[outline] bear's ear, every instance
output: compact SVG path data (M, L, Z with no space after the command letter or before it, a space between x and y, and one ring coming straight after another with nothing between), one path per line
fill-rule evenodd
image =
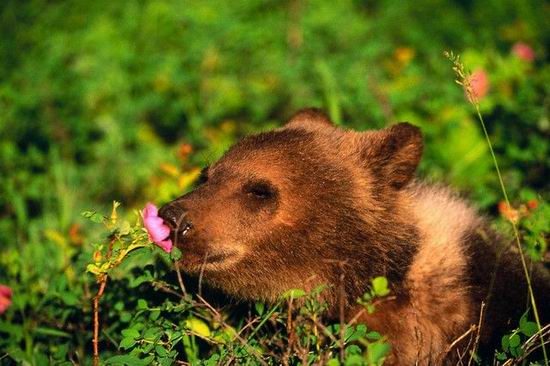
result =
M422 155L423 147L423 140L421 132L419 128L408 123L400 123L379 131L370 132L366 132L363 137L362 156L363 160L373 173L392 187L396 189L400 189L406 185L413 177Z
M307 108L299 111L293 115L285 125L285 127L292 128L299 128L309 130L330 127L334 126L327 115L321 110L316 108Z

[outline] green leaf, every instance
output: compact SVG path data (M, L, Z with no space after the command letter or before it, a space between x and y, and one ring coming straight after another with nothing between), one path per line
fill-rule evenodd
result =
M69 292L65 292L61 294L61 297L64 303L69 306L74 306L78 304L79 304L79 298L73 293Z
M132 228L129 222L128 221L124 221L118 225L118 233L123 236L131 233Z
M331 358L333 359L328 360L325 365L328 366L340 366L340 363L338 359L336 358Z
M174 364L174 359L170 357L162 357L164 358L157 359L159 363L160 366L170 366Z
M166 357L168 355L168 351L163 347L159 345L155 346L155 351L158 355L162 357Z
M143 310L148 309L148 305L146 301L143 299L139 299L137 305L137 309L139 310Z
M140 337L140 334L138 330L134 328L130 328L122 330L122 334L125 338L129 338L136 339Z
M261 302L256 302L255 305L255 309L259 316L263 315L263 314L265 310L265 304Z
M525 335L528 337L530 337L537 333L538 329L539 329L536 323L528 321L527 321L522 324L520 324L520 331Z
M0 321L0 334L4 333L5 334L9 334L14 337L17 341L21 340L23 337L23 327L20 325L7 322ZM2 335L1 337L3 338L6 336Z
M370 339L371 340L379 340L383 337L378 332L374 331L370 331L370 332L366 334L366 338Z
M527 313L525 313L520 319L520 324L519 328L522 333L528 337L530 337L536 333L539 329L536 323L527 320Z
M302 297L306 295L306 293L304 290L300 289L290 289L282 294L281 297L286 300L290 299L294 299Z
M120 319L121 321L126 323L130 321L132 318L132 316L130 312L127 312L125 311L120 314Z
M103 223L106 218L102 215L94 211L84 211L82 214L82 216L89 219L93 222L98 223Z
M352 355L348 357L347 357L344 364L346 365L344 366L358 366L365 365L365 361L362 356L358 355Z
M149 318L153 321L159 318L160 314L160 310L156 309L152 311L151 312Z
M367 345L367 357L370 365L372 364L377 365L381 363L386 355L390 352L390 348L389 344L385 343L372 343Z
M131 278L130 281L129 286L130 288L134 288L142 284L142 283L151 281L154 279L152 275L148 272L146 272L146 273L135 278Z
M386 278L384 277L377 277L372 280L372 282L373 290L377 296L382 297L387 296L390 292L390 291L388 287L388 282Z
M506 335L502 337L501 342L502 349L506 352L508 352L509 348L509 337L510 336Z
M139 366L146 366L150 365L154 358L154 356L147 357L142 359L134 355L119 355L108 358L105 362L105 365L116 365Z
M520 345L521 341L521 339L519 335L517 334L513 334L509 339L509 344L510 348L514 348Z
M143 335L143 338L148 340L155 341L159 339L161 337L162 331L159 327L150 327L152 328L148 328Z
M130 348L135 345L136 341L133 337L128 337L130 338L125 338L120 342L119 347L119 348L123 349L127 349Z
M352 344L348 346L347 346L345 350L347 356L348 355L361 354L362 352L361 348L358 345Z
M98 275L102 273L103 273L102 269L98 266L95 264L88 264L86 268L86 271L91 273L97 276Z
M364 337L365 337L367 329L366 325L362 324L360 324L355 327L351 327L346 330L346 334L345 336L346 342L352 342Z
M201 320L196 318L191 317L186 320L184 324L185 328L190 330L195 333L204 337L210 337L211 332L209 327L206 323Z
M175 246L171 249L170 256L173 261L177 261L181 259L182 255L182 253L180 249Z
M68 333L57 329L44 327L38 327L33 329L33 332L37 334L59 337L72 338L71 334Z

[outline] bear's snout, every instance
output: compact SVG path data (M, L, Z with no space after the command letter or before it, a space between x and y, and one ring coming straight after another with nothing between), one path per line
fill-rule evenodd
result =
M165 222L170 228L173 232L180 233L187 233L193 226L189 218L188 212L180 205L172 202L161 207L158 214Z

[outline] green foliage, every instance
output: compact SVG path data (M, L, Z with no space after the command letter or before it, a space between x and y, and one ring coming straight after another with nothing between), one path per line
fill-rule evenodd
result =
M425 135L425 153L419 174L430 180L443 180L472 198L476 205L504 221L516 216L523 246L535 261L547 257L550 216L550 123L548 116L550 69L546 62L549 39L548 7L540 1L472 1L461 3L446 0L396 1L252 0L247 2L158 0L134 1L4 1L0 3L0 282L14 289L13 305L0 318L0 364L89 364L91 360L92 298L97 290L97 276L110 276L101 303L101 359L108 365L170 364L179 358L211 365L230 359L237 363L258 364L258 353L277 364L267 350L289 348L286 307L294 306L295 349L310 355L311 359L289 356L290 363L380 364L389 350L384 338L358 325L346 327L345 358L340 358L340 325L325 324L326 332L318 327L326 307L298 288L285 295L278 305L255 304L249 311L255 323L240 334L248 319L230 309L221 309L219 315L180 289L171 264L185 253L150 250L136 212L147 200L163 203L189 190L200 171L200 167L219 157L236 139L248 133L279 126L295 109L311 105L325 108L337 125L358 129L377 128L405 119L421 127ZM482 132L442 53L448 47L460 52L468 69L486 69L491 88L480 104L514 207L499 211L500 191ZM502 363L520 354L532 328L524 317L517 331L509 335L497 357ZM386 279L378 278L361 301L370 311L390 293ZM537 55L533 62L521 60L510 51L517 41L529 43ZM120 211L115 221L107 213L114 198L123 201L129 211ZM112 255L107 259L110 241L114 238Z
M377 277L371 280L371 290L367 292L357 301L366 308L369 314L372 314L375 310L375 300L386 296L391 293L388 287L388 280L384 277Z
M539 346L538 329L537 323L527 320L527 313L520 318L519 327L509 334L503 336L501 342L502 352L497 351L495 357L497 360L504 361L510 359L516 359L520 360L533 351Z

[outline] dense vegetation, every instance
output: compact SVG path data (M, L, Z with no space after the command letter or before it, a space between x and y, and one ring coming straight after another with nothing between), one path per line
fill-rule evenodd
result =
M479 208L495 218L500 231L510 234L509 220L517 223L526 252L536 260L544 260L550 231L550 107L550 68L547 63L550 40L550 8L545 1L488 0L348 1L301 0L199 1L162 0L132 1L27 1L5 0L0 3L0 284L12 290L0 291L0 364L92 364L93 300L103 273L110 276L100 303L101 331L98 338L102 361L109 364L198 363L276 364L286 363L371 364L382 363L389 346L382 336L361 325L341 328L339 324L322 324L323 307L311 293L300 311L292 311L294 298L304 295L298 291L286 294L279 305L247 304L230 305L218 294L209 294L214 307L181 287L171 261L182 253L167 254L147 243L137 212L148 200L161 204L191 189L202 165L216 159L240 136L277 126L299 107L322 106L336 123L355 129L379 128L395 121L408 121L423 128L427 146L419 174L427 179L445 182L472 199ZM452 64L442 55L445 49L460 53L465 66L485 79L479 91L480 105L512 205L506 207L485 138L474 109L455 80ZM534 328L528 314L504 340L495 362L519 362ZM377 298L387 295L384 279L375 279L372 291L363 300L370 308ZM111 221L112 200L124 203ZM120 250L133 243L141 246L125 256ZM108 272L92 266L111 262ZM115 252L107 254L109 238L113 239ZM193 289L196 281L184 277L185 285ZM472 362L493 362L472 357ZM125 260L116 263L116 254Z

